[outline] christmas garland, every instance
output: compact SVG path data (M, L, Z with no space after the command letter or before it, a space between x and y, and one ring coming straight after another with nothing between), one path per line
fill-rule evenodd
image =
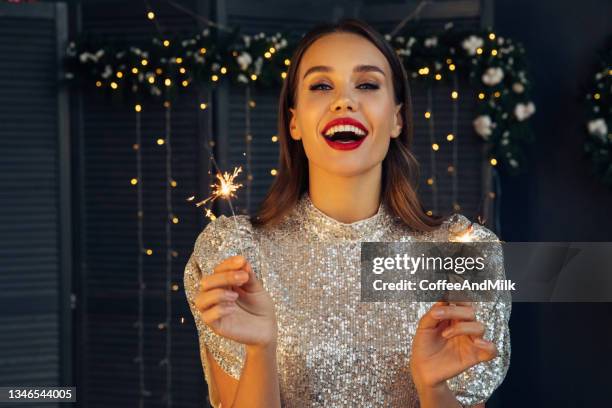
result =
M586 125L587 135L584 147L585 154L591 159L593 171L608 187L612 188L612 36L607 40L607 47L600 53L591 88L593 90L586 94L587 116L587 121Z
M292 52L300 35L295 35L296 41L289 41L286 33L243 35L238 29L227 32L210 27L195 35L164 39L154 38L152 43L129 47L101 42L90 38L70 42L67 50L66 67L66 80L72 84L103 89L118 98L128 98L137 102L153 97L169 100L176 98L184 88L207 85L214 88L224 81L261 88L280 86L286 75ZM404 31L384 38L392 44L413 80L433 83L452 80L455 74L467 75L474 89L474 97L477 101L477 116L473 122L475 131L489 146L491 164L502 168L511 173L518 173L525 165L524 145L533 139L528 119L536 109L530 98L531 82L528 76L524 48L511 40L498 36L490 30L479 32L456 31L449 22L442 32L429 33ZM458 98L458 91L453 91L451 97Z

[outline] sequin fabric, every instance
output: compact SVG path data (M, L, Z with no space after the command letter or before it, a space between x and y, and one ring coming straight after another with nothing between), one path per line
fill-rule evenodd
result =
M306 193L282 223L269 230L254 229L246 216L220 217L208 224L197 238L194 249L185 269L184 280L187 299L196 323L202 364L209 389L210 400L214 407L219 407L219 398L211 384L206 352L207 348L221 368L233 378L239 379L245 356L244 346L215 334L201 319L193 301L197 292L202 274L210 274L217 263L230 256L243 253L275 302L279 331L278 336L277 357L282 407L420 407L409 368L412 341L419 319L434 304L426 302L360 302L360 242L425 241L447 241L470 226L471 222L459 213L450 217L434 232L416 233L393 217L382 203L376 215L347 225L331 218L315 207ZM499 355L491 361L477 364L446 382L463 406L469 406L486 400L504 378L509 366L510 346L508 323L512 306L509 295L502 295L494 302L478 302L476 316L486 327L485 338L496 343ZM473 241L497 241L495 234L481 225L473 224ZM490 254L500 279L504 278L502 246L495 246L495 252Z

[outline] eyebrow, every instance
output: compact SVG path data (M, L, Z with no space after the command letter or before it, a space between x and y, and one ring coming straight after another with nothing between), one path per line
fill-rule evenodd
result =
M354 67L353 72L379 72L384 76L385 74L383 70L377 66L373 65L358 65ZM319 66L314 66L309 68L304 74L303 79L308 75L317 72L329 72L333 71L333 68L329 66L317 65Z

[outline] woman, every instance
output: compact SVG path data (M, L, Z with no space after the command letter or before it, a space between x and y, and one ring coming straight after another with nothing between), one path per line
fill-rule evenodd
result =
M412 136L411 103L405 71L392 48L368 24L350 18L334 25L322 25L305 34L296 50L280 96L278 136L281 144L279 172L256 216L218 217L200 233L185 271L185 291L198 330L202 362L214 407L294 407L323 406L440 407L481 406L503 379L508 368L510 353L508 323L511 307L509 298L474 304L360 302L360 243L366 241L446 241L472 224L460 214L444 219L426 216L416 194L417 164L409 149ZM497 241L497 237L485 227L473 225L474 240ZM504 275L500 251L492 255L499 275Z

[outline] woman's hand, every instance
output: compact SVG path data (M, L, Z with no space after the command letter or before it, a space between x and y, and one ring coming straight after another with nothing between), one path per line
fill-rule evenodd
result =
M493 359L497 354L497 349L493 343L483 339L485 328L484 324L475 320L475 310L471 302L458 302L454 305L447 302L437 302L420 320L413 340L410 366L412 375L417 389L433 389L445 384L445 381L464 371L475 364Z
M262 284L256 277L250 265L243 256L233 256L225 259L214 268L213 274L201 277L199 292L196 297L195 304L200 313L203 320L215 333L248 346L259 346L264 347L275 346L277 335L277 326L274 303Z

